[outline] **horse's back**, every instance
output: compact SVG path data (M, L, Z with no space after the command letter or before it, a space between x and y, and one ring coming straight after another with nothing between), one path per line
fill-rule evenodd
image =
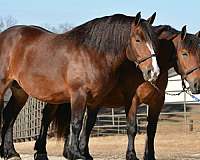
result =
M62 67L56 67L56 65L61 65L61 61L58 61L58 58L53 58L52 48L49 47L54 45L52 45L52 40L56 35L42 28L34 26L23 26L15 26L8 29L4 31L0 34L0 79L7 79L16 80L25 91L28 91L32 86L36 88L41 88L41 91L35 89L37 93L43 91L42 88L46 91L47 90L53 94L60 95L64 87L60 84L64 84L63 79L59 79L61 77L57 76L63 72L57 69ZM55 83L55 78L59 80L60 83ZM50 84L44 88L45 83ZM51 88L56 88L56 90L52 91Z
M8 79L16 80L23 89L30 95L42 100L55 103L55 102L65 100L69 98L69 90L73 90L84 86L91 94L91 97L96 97L100 96L109 90L113 86L116 79L115 75L112 73L112 69L107 61L105 54L96 53L94 49L87 47L78 45L74 40L69 38L68 34L55 34L36 26L15 26L4 31L0 36L0 41L2 41L2 45L0 47L0 63L4 65L4 75L8 75ZM108 88L104 86L112 86Z

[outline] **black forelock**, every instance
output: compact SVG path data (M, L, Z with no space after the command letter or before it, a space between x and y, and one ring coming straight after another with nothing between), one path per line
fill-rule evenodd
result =
M200 56L200 42L199 38L192 34L187 34L183 42L182 41L183 48L187 49L189 52L194 53L198 53L198 56Z

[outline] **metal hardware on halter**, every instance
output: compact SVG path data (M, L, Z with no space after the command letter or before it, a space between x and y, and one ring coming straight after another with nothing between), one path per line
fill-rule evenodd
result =
M156 57L156 54L151 54L150 56L142 58L143 59L137 60L136 60L135 64L136 62L136 66L137 68L140 64L153 57Z
M189 87L187 88L186 86L183 78L181 78L182 82L182 90L180 92L176 93L170 93L166 91L165 92L166 95L174 96L178 96L182 93L185 92L187 93L189 89Z

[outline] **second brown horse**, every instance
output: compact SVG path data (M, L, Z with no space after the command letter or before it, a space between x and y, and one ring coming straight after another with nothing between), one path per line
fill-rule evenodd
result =
M184 77L190 84L190 88L193 93L199 93L200 86L199 61L200 50L198 49L199 39L193 35L189 34L186 34L186 29L184 26L181 33L169 26L159 26L154 28L159 37L159 53L158 58L161 71L159 78L154 86L148 82L144 82L142 75L133 63L127 61L126 63L122 65L119 81L116 88L109 94L101 105L108 107L116 107L125 106L128 123L128 144L126 158L128 160L133 160L137 159L134 145L134 141L137 129L136 116L137 106L142 103L148 104L149 106L148 120L147 135L144 159L149 160L155 159L154 148L154 140L158 118L165 99L165 91L168 80L168 68L175 67L176 71ZM42 123L41 133L35 145L36 153L36 160L42 160L47 158L46 151L46 138L48 126L53 118L57 117L59 127L58 132L63 132L63 122L69 121L70 111L65 105L59 106L57 110L54 110L49 103L45 108L44 111ZM81 151L88 159L92 159L88 148L89 136L95 122L99 107L93 108L95 107L88 106L87 113L87 119L85 128L83 127L80 144ZM131 75L132 68L135 68L135 72L138 72L138 74ZM193 66L186 65L192 62ZM66 158L68 153L63 153ZM68 147L67 143L64 147ZM133 78L136 81L132 81Z

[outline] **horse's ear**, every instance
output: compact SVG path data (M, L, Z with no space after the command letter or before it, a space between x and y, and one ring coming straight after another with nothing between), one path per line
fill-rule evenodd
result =
M184 40L186 36L187 33L186 26L187 25L183 26L181 33L181 39Z
M147 19L148 23L152 25L154 21L156 16L156 12L154 12L154 14L150 17Z
M141 17L141 12L138 12L135 18L135 26L136 26L140 23Z
M200 31L199 31L194 35L197 36L199 39L200 37Z

